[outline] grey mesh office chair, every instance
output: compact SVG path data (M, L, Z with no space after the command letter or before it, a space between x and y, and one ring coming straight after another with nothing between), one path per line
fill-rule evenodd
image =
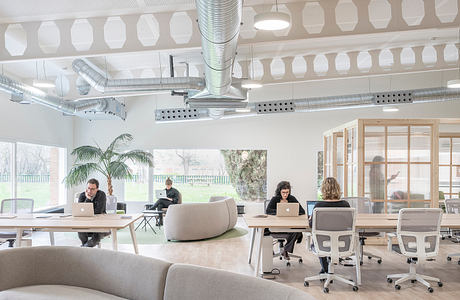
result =
M33 212L34 203L34 199L24 198L17 198L13 199L5 199L1 201L0 210L0 214L29 214ZM16 232L0 232L0 244L7 242L9 243L9 247L13 247L14 243L16 239ZM23 237L32 235L30 232L24 232Z
M372 207L372 203L369 198L365 197L349 197L340 199L347 201L350 205L352 207L356 209L356 213L371 214L373 213ZM367 256L369 259L376 258L379 265L383 262L381 257L364 250L365 241L368 237L377 236L381 233L379 232L368 232L359 232L360 250L361 254L360 261L361 266L363 263L363 257Z
M396 234L388 234L388 246L395 252L403 255L407 257L407 262L410 266L410 273L387 275L387 282L392 283L394 278L399 278L395 282L395 289L398 290L401 288L400 284L409 280L413 283L417 281L425 285L431 294L434 290L427 281L437 281L439 288L443 285L439 278L430 277L425 275L417 274L416 269L416 264L429 259L436 257L438 254L440 238L440 227L442 214L442 210L438 208L404 208L399 211L397 230ZM391 245L391 238L397 236L398 244Z
M445 202L446 209L446 213L451 214L460 214L460 199L446 199ZM453 242L458 243L460 242L460 230L453 230L451 233L451 237ZM451 253L453 254L448 254L447 259L449 261L451 261L453 256L460 256L460 253ZM458 262L459 266L460 264L460 259Z
M303 264L303 260L302 256L297 255L293 254L289 254L289 256L287 259L283 257L282 253L284 252L284 245L286 241L286 235L288 234L281 232L271 232L270 235L274 240L274 245L278 244L278 248L277 252L274 252L273 257L275 258L279 257L279 261L285 259L286 261L286 266L291 267L290 258L294 258L298 259L299 264ZM264 212L266 212L267 207L270 200L265 200L264 203Z
M322 273L318 275L304 278L304 286L309 286L309 281L316 280L325 280L323 290L327 294L329 291L329 285L334 280L352 285L354 291L358 291L358 287L354 281L345 278L334 273L334 266L339 263L339 258L346 258L355 254L355 243L356 239L355 224L355 208L315 208L313 212L312 237L314 246L314 252L320 257L329 257L328 273Z

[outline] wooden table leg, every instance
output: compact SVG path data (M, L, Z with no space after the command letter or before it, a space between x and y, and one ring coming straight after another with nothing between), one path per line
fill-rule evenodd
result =
M259 237L258 244L257 254L256 261L255 276L258 277L259 275L260 264L261 258L261 254L263 238L264 228L257 228L258 234L258 239Z
M138 254L139 254L137 241L133 223L132 222L129 226L132 240L135 253Z
M117 233L117 229L111 229L112 241L112 247L114 251L118 251Z
M16 246L17 248L21 247L23 231L23 228L17 228L16 237Z
M251 234L250 247L249 252L248 263L251 264L253 251L255 236L255 230L256 232L255 228L251 228Z

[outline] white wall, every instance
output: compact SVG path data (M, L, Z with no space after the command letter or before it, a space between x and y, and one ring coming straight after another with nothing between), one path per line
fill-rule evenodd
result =
M15 141L67 148L69 154L73 147L73 117L65 117L60 113L56 111L37 104L25 105L18 104L10 101L7 93L0 92L0 110L1 114L0 121L0 141ZM71 166L71 161L67 160L68 166Z
M155 124L154 113L155 108L183 106L181 98L167 95L152 95L152 96L126 98L128 116L126 121L90 121L78 119L75 124L75 145L92 144L95 139L101 146L106 146L115 136L125 132L133 134L135 139L133 146L148 149L180 148L189 149L268 149L268 196L273 194L277 183L281 180L289 180L293 187L293 194L301 201L316 197L316 152L322 149L322 132L357 118L407 118L460 117L460 103L447 102L443 103L417 104L401 106L399 113L383 113L381 108L368 108L307 113L290 113L259 116L251 118L243 118L209 121L162 124ZM273 85L254 92L250 96L250 101L351 94L391 90L434 87L442 84L441 72L398 76L319 81L290 85ZM121 192L114 191L121 197Z

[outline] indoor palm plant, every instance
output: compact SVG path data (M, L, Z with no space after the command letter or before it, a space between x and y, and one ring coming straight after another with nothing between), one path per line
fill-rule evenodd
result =
M151 168L153 165L153 155L148 152L140 150L132 150L125 152L121 152L120 148L130 142L133 138L131 134L124 133L115 138L105 151L98 146L81 146L73 150L71 154L75 156L75 163L69 172L65 179L66 185L69 187L83 183L88 179L91 173L98 172L105 176L107 180L108 194L111 196L113 192L112 179L122 179L131 178L132 174L130 169L126 163L127 159L135 163L148 164Z

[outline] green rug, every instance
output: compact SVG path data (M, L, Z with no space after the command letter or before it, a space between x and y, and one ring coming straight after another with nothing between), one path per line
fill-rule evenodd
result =
M156 232L156 234L149 228L145 232L143 228L139 228L136 232L136 236L138 244L156 244L179 243L175 241L167 241L164 235L163 227L159 228L155 226L154 228ZM232 229L219 236L201 241L218 240L228 239L233 238L240 237L245 235L249 232L241 227L236 227ZM117 231L117 238L119 244L132 244L132 239L128 228ZM112 238L105 238L101 241L105 244L108 243L112 243ZM183 241L186 242L197 242L195 241Z

